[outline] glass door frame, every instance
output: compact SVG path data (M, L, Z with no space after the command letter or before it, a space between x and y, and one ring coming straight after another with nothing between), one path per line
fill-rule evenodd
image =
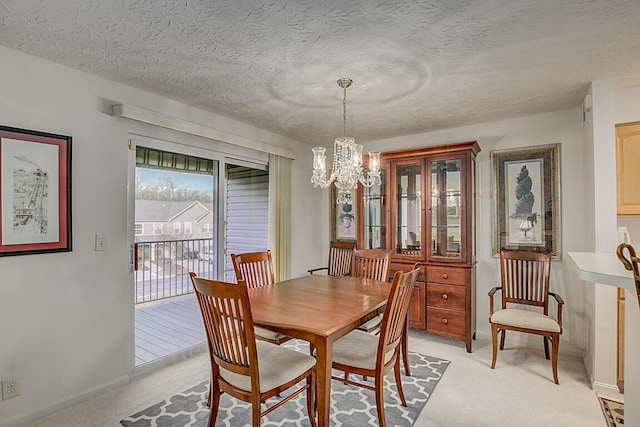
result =
M134 269L135 221L136 159L136 146L138 145L154 149L214 160L218 162L218 174L215 179L219 187L217 192L218 196L214 201L217 205L214 210L214 227L217 238L213 239L218 248L216 252L217 264L212 275L220 280L221 268L224 262L225 222L223 207L226 197L226 176L220 172L226 165L224 153L171 141L160 140L156 138L130 134L128 155L127 196L127 240L129 244L129 273L128 280L131 298L127 310L128 322L130 329L127 333L128 337L127 352L127 364L130 372L135 375L142 374L164 364L169 360L179 360L188 349L159 359L155 361L136 367L135 298L135 282L136 278Z
M430 156L425 159L426 163L427 182L429 195L425 202L427 205L427 220L428 234L430 238L429 243L429 247L426 253L426 259L430 262L453 263L459 264L468 262L467 257L467 249L464 242L468 239L463 238L470 229L470 218L466 215L469 199L467 191L468 182L468 173L464 172L467 170L469 156L464 153L457 153L453 152L448 154ZM444 161L456 160L460 161L460 205L458 214L460 218L468 218L460 223L460 248L458 257L452 257L442 256L434 254L432 247L433 236L432 209L431 201L432 197L432 166L433 162Z
M420 237L421 241L420 250L413 254L403 253L399 251L398 240L398 215L400 210L396 205L389 214L389 245L388 250L391 251L393 259L404 259L408 260L421 261L425 259L426 251L425 246L426 228L427 224L426 219L426 195L428 195L425 177L425 159L422 157L409 157L403 159L391 162L388 175L389 189L388 203L393 203L395 206L398 202L397 185L397 171L398 167L410 165L416 165L420 167L420 202L419 211L421 216L420 221Z

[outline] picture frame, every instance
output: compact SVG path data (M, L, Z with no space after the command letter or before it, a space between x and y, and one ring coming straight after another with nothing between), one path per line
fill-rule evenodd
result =
M31 130L0 126L0 256L7 256L62 252L72 251L71 192L71 169L72 137Z
M330 193L331 231L331 240L344 241L357 241L357 214L356 189L352 190L352 204L339 204L336 202L337 198L337 191L334 185L332 183Z
M510 150L491 151L491 155L493 194L495 199L494 210L493 249L494 256L499 256L500 249L513 250L525 250L541 252L551 252L553 259L561 259L560 208L560 143Z

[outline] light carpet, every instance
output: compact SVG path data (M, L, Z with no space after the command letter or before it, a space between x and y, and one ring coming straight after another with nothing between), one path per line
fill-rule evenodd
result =
M402 383L408 407L401 406L392 371L385 377L385 409L388 426L413 426L416 419L433 393L436 386L449 365L449 361L417 353L410 352L409 356L412 377L408 377L402 374ZM136 413L120 422L124 427L203 427L207 424L209 409L206 405L208 389L208 381L204 381L197 385ZM377 415L374 392L362 388L346 385L337 381L332 381L331 408L331 426L352 426L377 425ZM306 395L303 393L262 419L262 426L297 427L305 427L310 426L306 409ZM251 425L251 408L249 404L224 394L221 398L216 426L236 427ZM288 347L307 352L309 347L296 339L284 344ZM266 401L267 406L273 405L279 398L275 397ZM337 376L341 373L334 371Z

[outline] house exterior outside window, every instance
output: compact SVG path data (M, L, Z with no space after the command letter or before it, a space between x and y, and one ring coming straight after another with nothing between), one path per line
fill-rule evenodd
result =
M202 224L202 232L205 233L213 233L213 224L209 222Z
M173 225L173 233L176 234L180 234L182 230L182 224L179 222L174 222Z
M155 235L159 235L163 233L163 224L161 223L154 223L153 226L153 234Z
M184 234L185 234L189 235L193 233L192 224L192 222L185 222L184 225Z

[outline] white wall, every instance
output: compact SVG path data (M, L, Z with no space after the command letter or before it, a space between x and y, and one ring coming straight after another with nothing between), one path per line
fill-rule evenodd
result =
M585 207L585 212L593 213L593 223L588 224L586 231L591 234L588 246L595 252L614 252L617 245L615 159L614 96L612 81L594 81L590 89L593 108L591 113L587 115L587 133L591 131L587 139L592 156L589 163L585 165L587 170L593 172L586 187L591 189ZM611 286L586 284L588 291L585 300L585 306L593 307L593 314L589 337L590 346L586 356L591 358L590 363L586 365L595 391L610 394L617 392L616 379L616 289Z
M313 245L309 242L326 242L328 234L327 192L313 190L309 181L312 158L310 147L271 133L183 105L173 101L4 48L0 48L3 65L0 69L0 113L2 125L73 136L72 191L73 251L68 253L0 257L0 312L3 322L0 332L0 378L20 377L22 392L19 397L0 402L0 425L9 425L45 414L107 387L127 381L133 369L132 351L134 339L132 279L128 270L128 231L131 227L127 214L128 137L133 134L180 142L203 148L223 146L219 143L108 115L112 104L126 103L194 122L226 132L289 148L297 152L293 167L293 234L292 251L293 274L299 275L326 259L327 244ZM109 235L110 251L94 252L94 236L99 233Z
M551 289L559 293L565 300L563 331L560 347L560 352L579 355L586 346L586 331L589 313L585 313L583 305L585 286L577 277L566 252L584 251L587 245L585 233L585 216L581 206L585 193L585 186L583 180L583 166L584 158L579 109L573 109L532 116L390 139L375 141L366 145L365 151L373 149L385 151L476 140L482 149L477 158L478 181L477 242L477 304L476 315L477 333L487 337L491 335L488 321L489 307L488 291L493 287L501 285L498 259L493 257L492 238L494 196L492 192L492 181L490 151L559 143L560 147L562 259L552 263ZM507 341L529 345L542 350L542 340L536 337L513 333L507 336Z

